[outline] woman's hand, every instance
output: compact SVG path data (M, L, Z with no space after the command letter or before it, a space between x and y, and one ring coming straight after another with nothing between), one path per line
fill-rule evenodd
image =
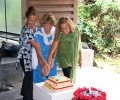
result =
M50 49L48 56L48 63L50 67L50 69L52 69L54 65L54 62L53 53L55 58L57 54L57 49L56 51L59 41L53 41L53 42Z
M50 71L50 66L46 63L48 62L42 62L42 66L41 64L42 68L42 72L43 76L48 76L48 75Z
M48 76L50 69L49 71L47 67L42 67L42 75L44 76Z
M51 64L49 64L51 70L53 68L54 64L54 59L56 58L52 58L52 60Z
M81 69L82 65L82 52L83 51L79 52L79 62L78 62Z
M82 59L79 59L79 65L81 69L82 66Z

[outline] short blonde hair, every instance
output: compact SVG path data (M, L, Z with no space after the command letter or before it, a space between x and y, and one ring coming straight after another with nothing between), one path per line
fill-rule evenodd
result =
M40 20L40 25L44 26L42 25L44 24L51 23L49 24L54 25L55 25L56 20L53 14L51 13L47 13L43 15Z

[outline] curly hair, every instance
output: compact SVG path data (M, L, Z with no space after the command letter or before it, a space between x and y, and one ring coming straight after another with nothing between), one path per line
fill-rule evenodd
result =
M53 14L49 12L49 13L44 14L41 18L40 21L40 25L42 25L48 23L52 25L55 25L56 20Z

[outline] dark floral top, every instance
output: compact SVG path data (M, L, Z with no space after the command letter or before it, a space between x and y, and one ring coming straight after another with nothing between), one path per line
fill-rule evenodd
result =
M32 57L32 45L30 43L31 40L34 40L34 34L33 30L28 27L25 25L22 29L20 36L20 42L19 40L20 47L17 58L16 64L16 68L18 68L20 63L20 59L22 59L23 57L25 69L26 73L27 71L31 71L32 69L32 59L31 61Z

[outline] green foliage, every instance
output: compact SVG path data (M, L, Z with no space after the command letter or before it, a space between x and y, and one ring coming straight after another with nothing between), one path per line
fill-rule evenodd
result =
M116 36L120 31L119 19L120 13L120 9L118 4L114 3L104 3L98 2L93 4L87 5L82 5L84 4L79 5L78 16L78 26L82 35L82 41L86 42L90 45L92 46L96 53L97 52L102 53L106 53L111 54L116 53L116 42L115 38Z
M93 5L79 5L78 16L79 18L83 17L85 19L93 19L94 17L98 17L96 16L100 13L101 9L101 5L91 4Z

